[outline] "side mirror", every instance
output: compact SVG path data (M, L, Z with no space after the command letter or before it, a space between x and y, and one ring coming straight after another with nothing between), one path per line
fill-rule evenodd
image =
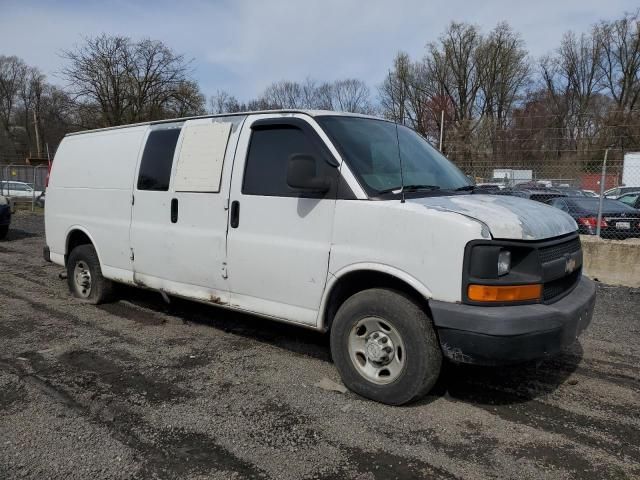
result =
M306 154L294 154L289 157L287 172L287 185L296 191L305 192L326 193L330 188L330 183L328 179L317 175L319 161L313 156Z

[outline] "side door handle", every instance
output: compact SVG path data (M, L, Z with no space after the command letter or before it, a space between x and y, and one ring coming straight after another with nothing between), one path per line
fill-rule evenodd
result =
M231 205L230 216L230 226L233 228L237 228L239 225L240 206L239 201L233 201Z
M171 221L172 223L176 223L178 219L178 199L174 197L171 201Z

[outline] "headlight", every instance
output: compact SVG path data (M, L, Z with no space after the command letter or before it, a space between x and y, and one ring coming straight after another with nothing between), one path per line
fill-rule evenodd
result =
M511 252L507 250L502 250L499 252L497 264L498 276L502 276L507 274L510 270L511 266Z

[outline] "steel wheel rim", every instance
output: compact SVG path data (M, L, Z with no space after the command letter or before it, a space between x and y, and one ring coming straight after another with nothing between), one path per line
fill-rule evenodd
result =
M81 260L76 263L74 270L74 281L76 288L77 293L83 298L87 298L90 296L92 283L91 272L86 262Z
M403 340L399 333L392 323L377 317L367 317L358 321L350 331L348 342L349 357L358 373L367 380L376 384L382 385L391 383L399 377L404 369L406 362L406 352Z

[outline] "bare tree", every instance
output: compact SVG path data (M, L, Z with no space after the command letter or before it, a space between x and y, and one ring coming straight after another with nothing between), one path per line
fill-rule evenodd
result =
M437 81L449 98L454 107L455 121L460 122L469 122L475 117L484 113L484 105L480 94L482 83L482 48L483 38L477 27L467 24L453 22L441 37L439 42L429 44L426 62L430 73Z
M270 84L256 102L268 108L303 109L326 109L346 111L357 113L369 113L374 110L371 104L369 88L363 81L356 79L346 79L318 84L315 80L308 78L302 83L284 80Z
M305 95L303 91L303 88L298 82L282 80L268 86L261 97L270 108L296 109L308 107L305 104Z
M628 111L635 108L640 100L640 11L626 15L621 19L611 22L602 22L597 26L602 36L602 54L600 65L602 72L602 84L615 101L619 111Z
M235 96L230 95L229 93L223 90L217 90L215 94L210 97L209 102L209 112L213 114L232 113L244 110L242 106Z
M20 58L13 56L0 56L0 121L4 130L8 133L16 105L21 90L26 80L28 69L27 65Z
M61 71L69 84L70 91L74 94L77 101L92 103L97 106L101 114L100 124L107 126L166 117L175 113L196 114L204 110L204 97L200 94L197 86L189 77L189 67L183 56L175 53L161 42L149 40L134 42L127 37L103 35L93 38L88 38L81 47L63 52L63 57L70 63Z
M505 129L507 119L514 104L528 82L530 73L530 65L527 58L527 52L520 36L514 32L508 24L500 22L482 43L480 54L480 89L482 93L484 106L484 114L494 120L496 128Z

